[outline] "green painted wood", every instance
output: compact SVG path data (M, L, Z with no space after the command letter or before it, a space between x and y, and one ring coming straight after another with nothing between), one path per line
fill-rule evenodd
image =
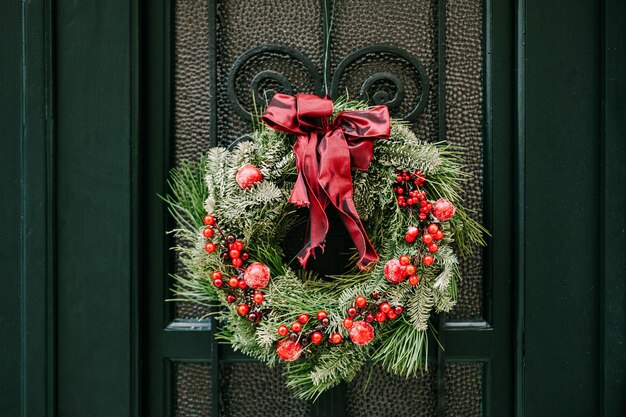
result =
M615 0L605 0L603 11L602 40L603 48L602 67L603 71L602 86L602 109L601 186L600 190L602 210L601 228L602 233L600 245L602 252L602 266L603 280L601 284L602 347L600 364L602 376L599 384L601 391L600 415L607 417L623 416L626 410L626 331L626 217L623 212L626 207L626 116L626 29L623 23L626 16L626 3Z
M136 146L137 104L133 97L136 66L134 46L137 23L133 14L135 3L118 0L84 3L60 0L55 2L56 54L56 176L57 220L56 250L58 324L57 345L58 416L130 416L137 413L138 395L135 375L137 371L134 285L136 248L133 223L135 219L133 193L136 188L134 151Z
M601 394L598 385L601 373L600 288L601 276L600 229L602 213L599 209L600 191L600 70L600 3L591 0L551 1L526 0L526 12L524 109L525 153L525 236L524 249L525 287L524 416L585 416L598 415Z
M0 265L4 277L0 280L0 290L4 298L0 304L0 373L3 381L8 381L0 392L0 408L3 414L12 417L20 416L22 387L20 383L22 348L20 327L21 323L21 245L22 241L21 230L21 186L20 182L21 172L21 45L22 39L20 5L17 1L3 6L0 16L0 55L4 58L0 68L0 91L2 95L2 102L9 104L0 111L0 126L2 126L3 144L0 154L0 186L5 196L0 211Z

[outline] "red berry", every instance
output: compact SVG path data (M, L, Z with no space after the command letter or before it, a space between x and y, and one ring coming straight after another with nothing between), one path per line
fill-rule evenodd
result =
M243 260L240 258L235 258L231 260L231 264L235 267L241 267L243 263Z
M283 337L287 335L289 332L289 331L288 327L284 325L280 325L277 330L279 335Z
M389 282L398 284L406 278L406 267L401 265L399 260L395 259L390 259L386 264L384 268L384 273L385 277Z
M255 292L253 298L254 302L257 304L261 304L264 300L264 295L262 292L256 291ZM245 281L244 282L245 284Z
M414 286L418 284L419 282L419 277L415 275L413 275L409 277L409 281L410 285Z
M237 172L236 177L236 181L240 187L244 189L252 187L256 183L262 180L262 174L260 170L255 166L250 164L246 164L240 168Z
M396 177L396 182L401 183L399 182L403 182L403 177L399 175L399 176Z
M402 195L404 191L404 189L400 187L398 187L396 192L398 193L396 194Z
M440 240L443 239L444 235L442 231L440 230L438 230L435 234L435 236L434 236L436 240Z
M223 284L223 283L222 279L217 279L213 281L213 284L216 286L214 287L220 288Z
M348 316L353 317L355 317L357 314L357 309L354 307L352 306L347 309Z
M406 242L411 243L415 241L416 237L408 233L406 233L404 238Z
M427 216L427 214L425 213L420 213L419 216L418 216L420 220L426 220Z
M367 302L367 299L363 296L359 296L355 298L355 303L358 308L362 308L366 306Z
M227 297L227 302L229 303L233 303L236 299L236 297L234 295L230 294Z
M406 273L409 275L414 275L416 272L416 267L413 265L407 265L406 268Z
M240 256L240 252L239 251L235 249L231 249L229 252L230 259L231 258L238 258Z
M357 321L352 327L349 331L350 338L355 344L362 345L368 344L374 337L374 329L372 325L366 322L362 321Z
M432 255L426 255L422 258L422 263L423 261L424 265L429 266L433 264L434 260L434 259Z
M400 265L405 266L409 264L410 262L410 257L406 255L401 255L399 259Z
M389 303L385 302L381 304L379 308L380 308L380 311L386 314L387 313L391 310L391 307Z
M240 251L244 249L244 245L242 241L238 240L236 240L233 244L233 249Z
M385 321L387 317L385 313L378 311L380 312L377 312L375 317L377 321L381 323Z
M433 223L430 223L428 227L428 232L431 234L435 234L439 229L437 225Z
M293 322L290 327L292 331L297 333L301 331L302 329L302 324L299 322Z
M209 238L211 238L214 234L214 230L210 227L208 226L203 229L203 233L204 237Z
M239 280L237 285L238 285L239 288L243 290L247 288L247 285L245 281L243 280Z
M397 306L394 308L395 314L399 315L403 313L403 307L401 306Z
M337 333L333 333L330 337L331 342L335 344L337 344L341 343L342 339L342 338L341 334Z
M432 243L428 246L428 250L432 253L433 253L437 252L439 248L437 244L436 243Z
M309 317L308 315L303 313L298 316L298 321L303 324L305 324L309 321Z
M231 277L228 282L229 286L233 287L234 288L238 286L238 279L235 277Z
M414 226L410 226L407 231L407 235L408 234L414 237L417 237L419 233L419 229L418 228Z
M209 225L213 225L215 224L215 220L214 216L206 214L203 219L204 224Z
M397 315L394 310L392 310L387 313L387 317L392 320L396 319L397 317Z
M312 333L310 339L311 337L311 342L316 345L320 343L321 342L323 338L323 334L321 332L317 331L316 331Z
M216 249L216 245L212 242L207 242L205 246L205 250L209 253L213 253Z
M301 356L303 349L302 345L294 341L288 340L283 340L278 342L276 351L278 356L283 360L289 362L297 360Z
M370 323L374 321L375 319L374 315L370 313L368 313L365 317L365 321L368 323Z
M222 278L222 274L221 272L216 270L212 274L212 278L213 280L220 279Z
M353 323L353 319L348 317L343 320L343 326L348 329L352 327L354 322Z
M268 267L264 264L259 262L254 262L248 266L244 274L244 278L248 286L255 289L263 288L268 285L270 278L270 271Z
M434 237L430 234L424 234L422 237L422 242L426 244L430 244L432 242L433 238Z
M249 306L246 304L240 304L237 309L239 314L243 316L244 315L246 315L249 311Z
M323 320L323 319L328 317L328 315L326 311L321 310L321 311L318 312L317 315L318 320Z

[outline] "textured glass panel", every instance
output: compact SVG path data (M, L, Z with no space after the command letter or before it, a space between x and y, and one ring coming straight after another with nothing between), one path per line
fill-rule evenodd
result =
M254 363L234 363L232 364L224 364L221 369L220 378L222 413L223 417L259 416L286 417L304 417L310 414L310 404L294 398L291 393L285 386L285 379L282 375L280 367L271 369L264 364Z
M465 183L465 205L474 212L473 216L478 222L482 220L483 135L482 130L483 106L483 64L482 45L483 33L482 0L456 0L447 2L446 50L447 55L446 68L446 109L448 140L454 144L458 144L464 147L464 161L468 172L472 174L471 179ZM477 248L474 255L462 262L461 269L463 278L459 283L459 297L457 305L450 316L454 318L478 318L482 316L482 251Z
M482 363L462 363L450 362L446 364L446 415L449 417L478 417L482 416L483 391L483 367Z
M175 384L174 417L209 417L211 412L211 368L209 364L191 363L178 363L174 364Z
M365 368L348 386L348 390L346 408L348 417L373 416L418 417L435 417L437 413L437 367L433 365L421 377L408 379L392 375L377 367ZM446 363L446 378L445 382L446 396L446 415L450 417L478 417L482 415L483 378L482 363L456 363Z
M377 367L366 368L349 384L346 408L348 417L375 416L412 417L427 417L436 416L437 408L436 371L434 367L420 377L408 379L392 375Z
M239 136L250 131L250 122L242 118L237 111L239 104L244 110L253 111L251 85L255 83L260 100L266 99L263 93L266 90L295 93L300 92L312 92L316 90L314 78L299 57L293 55L302 54L305 60L310 60L315 73L321 68L322 46L322 18L320 1L266 0L225 0L218 2L218 35L217 39L218 87L218 133L219 143L223 145L231 142ZM289 48L289 52L281 51L259 51L243 61L237 72L233 70L233 66L246 52L263 45L280 45ZM234 90L229 92L229 83L231 75L235 77ZM277 80L282 80L288 88Z

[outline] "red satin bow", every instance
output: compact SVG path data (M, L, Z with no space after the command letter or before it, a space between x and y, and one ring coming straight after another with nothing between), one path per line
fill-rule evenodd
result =
M360 257L358 263L362 269L379 258L370 242L354 205L351 169L367 170L373 156L373 139L388 139L390 134L390 121L387 107L383 105L366 110L341 112L336 116L331 125L329 119L333 111L333 102L329 99L301 93L294 97L283 94L275 94L262 118L267 125L276 130L296 135L297 139L293 147L296 158L298 177L289 201L298 206L310 206L309 240L298 256L300 263L305 267L309 257L318 246L323 250L329 226L325 210L331 204L335 207L358 251Z

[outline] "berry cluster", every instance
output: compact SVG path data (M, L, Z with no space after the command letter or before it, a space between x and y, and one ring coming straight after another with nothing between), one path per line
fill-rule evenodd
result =
M231 270L236 272L226 280L228 273L217 270L213 271L211 275L214 287L223 289L226 293L226 299L229 304L239 302L237 309L238 314L245 317L253 323L259 322L263 316L268 314L270 311L261 307L265 297L264 293L260 290L269 284L270 272L267 266L259 262L254 262L247 266L249 255L244 249L244 244L233 235L225 236L219 227L214 216L207 214L204 218L205 227L202 232L204 237L208 239L213 238L216 229L223 239L220 247L223 251L222 258L230 263L224 266L224 271ZM210 241L205 244L205 251L212 253L216 251L217 246L214 242Z
M426 198L426 191L420 189L425 184L426 179L423 173L419 169L414 173L412 173L397 171L396 183L394 184L393 189L397 197L397 204L401 207L419 206L419 212L418 216L421 220L425 220L432 209L432 205Z
M292 361L299 358L303 348L311 344L318 345L324 340L324 334L330 323L327 312L322 310L317 313L317 322L311 321L309 315L305 313L299 314L296 321L292 322L289 326L283 325L278 326L277 331L280 337L286 338L278 342L277 353L281 359L288 361ZM341 334L337 333L333 333L326 339L335 344L339 344L342 340Z

